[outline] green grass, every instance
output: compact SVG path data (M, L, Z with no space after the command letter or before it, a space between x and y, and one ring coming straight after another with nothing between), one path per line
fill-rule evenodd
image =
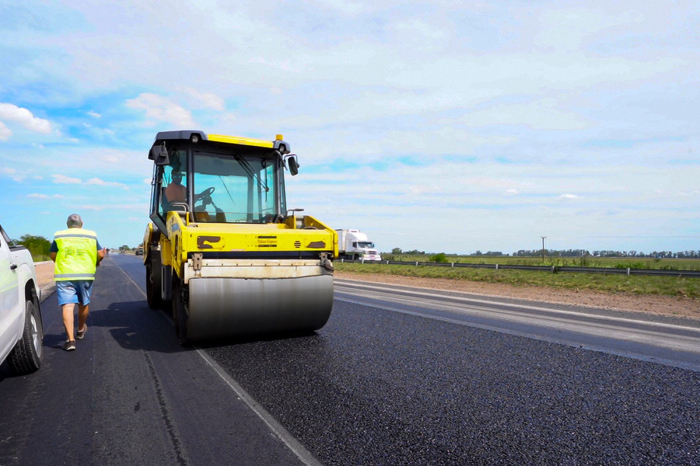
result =
M454 262L480 264L529 265L597 267L674 270L700 270L700 259L662 259L593 257L589 256L583 257L546 257L543 262L542 257L486 256L465 256L445 255L446 262L450 263ZM382 260L416 262L430 262L432 256L428 255L382 254Z
M577 273L555 273L532 271L459 268L376 264L361 264L341 263L337 261L334 264L337 271L364 274L374 273L426 278L439 278L494 283L502 283L518 286L535 286L609 292L621 292L645 295L659 295L681 297L700 298L700 279L694 278L612 275Z

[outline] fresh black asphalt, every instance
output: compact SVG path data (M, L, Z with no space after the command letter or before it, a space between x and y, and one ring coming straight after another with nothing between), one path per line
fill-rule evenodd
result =
M329 323L315 334L276 339L219 342L203 349L320 461L326 464L700 464L700 373L578 348L337 301ZM184 350L176 344L172 327L162 314L147 309L142 293L125 275L124 270L143 288L143 266L133 257L116 257L99 271L89 332L74 354L57 349L63 339L54 295L41 306L47 328L45 364L38 373L24 377L11 377L5 363L0 368L0 464L298 464L298 460L241 401L194 350Z
M161 313L148 308L143 294L111 257L99 268L93 292L88 332L83 340L77 341L77 351L67 353L60 348L65 337L55 294L42 304L45 330L45 358L39 371L28 376L12 376L5 362L0 369L0 465L55 465L59 464L112 465L213 465L232 464L300 465L298 459L263 422L204 361L196 351L181 348L175 339L173 327ZM140 284L146 278L138 258L118 256L134 274L141 273Z

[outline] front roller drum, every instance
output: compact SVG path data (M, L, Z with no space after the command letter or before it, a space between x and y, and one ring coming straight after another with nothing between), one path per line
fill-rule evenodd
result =
M205 278L194 278L189 280L189 302L187 307L180 308L181 317L177 317L179 329L178 334L181 343L189 343L197 341L213 339L275 333L313 331L322 328L330 318L333 302L333 278L330 274L310 277L277 279ZM186 324L181 324L186 317ZM187 318L182 312L187 312Z

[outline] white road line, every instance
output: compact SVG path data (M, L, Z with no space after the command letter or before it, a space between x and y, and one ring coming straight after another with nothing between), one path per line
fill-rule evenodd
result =
M210 356L198 348L197 351L200 355L229 386L238 396L247 405L260 417L277 436L305 465L312 466L321 466L322 464L299 442L282 426L258 403L229 375Z
M251 396L217 363L202 349L192 346L195 350L217 374L232 390L270 429L280 440L284 444L297 456L302 463L308 466L322 466L322 463L317 460L294 436L275 420L273 416L268 412ZM142 290L138 284L117 264L117 268L128 278L146 299L147 297L146 292ZM175 325L161 309L160 313L171 325Z

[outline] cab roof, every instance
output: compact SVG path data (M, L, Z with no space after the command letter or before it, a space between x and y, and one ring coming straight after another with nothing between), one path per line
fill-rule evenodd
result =
M163 141L172 140L188 140L194 142L197 140L239 145L276 149L283 154L290 153L289 144L284 141L282 135L276 135L275 141L270 141L245 137L221 135L207 134L202 131L196 130L179 130L177 131L168 131L158 132L153 145L156 145Z

